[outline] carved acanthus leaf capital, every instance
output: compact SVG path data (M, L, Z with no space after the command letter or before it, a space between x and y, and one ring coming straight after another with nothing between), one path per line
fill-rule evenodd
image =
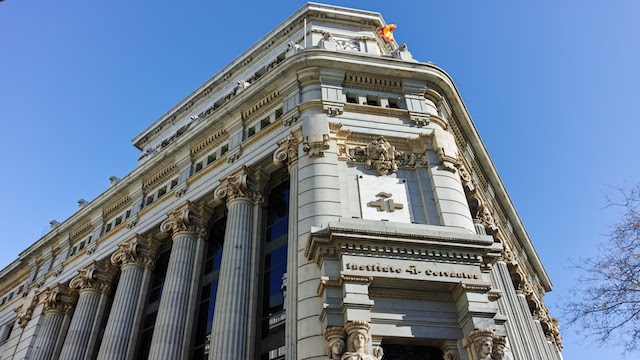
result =
M261 203L264 201L262 192L257 191L256 187L253 182L253 179L249 177L250 170L243 166L243 167L229 175L221 179L221 184L214 192L214 197L219 201L227 201L227 203L237 199L246 199L256 203Z
M210 208L203 203L193 203L188 201L179 207L167 213L168 218L161 224L161 231L168 234L175 234L183 232L188 232L193 234L200 238L206 238L208 230L207 223L211 213Z
M134 237L119 244L118 249L111 257L112 264L122 266L129 264L136 264L145 267L152 268L155 264L155 259L161 244L161 241L152 236L147 236L136 234Z
M69 287L82 291L85 290L96 290L106 294L110 294L112 287L112 282L118 269L114 267L109 263L105 261L95 261L82 269L78 270L78 274L70 281Z
M45 289L43 293L42 300L44 307L43 311L45 312L53 311L65 313L70 309L72 310L79 294L76 291L65 285L61 284L58 284L50 288Z

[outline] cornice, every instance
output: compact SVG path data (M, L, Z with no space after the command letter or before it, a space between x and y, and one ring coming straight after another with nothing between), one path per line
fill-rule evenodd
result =
M280 99L280 94L279 90L275 90L270 93L256 102L248 108L241 111L242 122L245 126L258 119L272 109L281 104L279 101Z
M69 232L69 240L73 242L74 241L82 238L91 233L93 229L93 226L91 221L87 221L76 229Z
M226 130L227 129L222 128L215 131L215 132L196 144L195 146L191 147L190 152L192 159L197 159L203 154L205 154L214 149L225 141L229 140L229 135Z
M409 114L408 110L403 109L385 108L387 107L364 105L348 103L344 103L344 111L347 112L374 115L402 118L409 119Z
M143 188L146 193L150 192L167 181L173 176L178 174L179 170L180 170L175 162L171 163L150 177L143 180Z
M128 194L118 199L115 203L103 209L103 219L108 220L112 217L116 215L126 209L132 202L132 197Z
M343 84L343 88L350 88L368 90L379 92L402 94L402 79L387 76L383 77L371 73L347 72Z

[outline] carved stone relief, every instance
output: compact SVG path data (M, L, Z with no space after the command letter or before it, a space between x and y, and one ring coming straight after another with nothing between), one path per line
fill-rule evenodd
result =
M347 346L348 350L341 358L341 360L379 360L372 355L367 353L367 349L366 345L371 341L370 330L370 326L368 322L355 320L357 321L349 321L345 326L348 338Z
M273 162L276 166L280 167L289 166L297 162L298 158L298 138L293 131L286 138L278 142L278 149L274 153L273 158Z
M510 350L507 349L506 344L507 341L505 337L497 336L492 329L479 329L471 332L467 337L467 342L471 347L471 351L472 355L471 359L476 360L494 360L511 359L506 354L511 354Z
M324 156L324 151L330 149L329 142L329 134L318 134L316 135L305 136L303 142L303 151L309 154L310 157L320 157Z
M109 263L95 261L79 270L77 275L70 281L69 287L81 290L96 290L106 294L110 294L112 287L112 282L117 270L117 268L111 266Z
M249 169L243 166L241 169L221 179L221 184L214 192L214 197L219 201L230 201L241 198L250 200L254 202L263 202L263 194L255 189L251 179L249 179Z
M160 228L162 232L167 233L189 232L194 234L200 238L206 238L208 228L206 222L210 213L210 209L203 203L193 203L188 201L178 208L167 213L168 218L161 224Z
M159 240L151 236L136 235L136 236L119 244L118 249L111 257L112 264L122 266L130 264L135 264L152 269L155 264L156 256L161 244Z
M327 358L330 360L339 360L344 353L346 349L345 339L346 335L344 328L340 327L328 327L324 332L324 336L327 343Z

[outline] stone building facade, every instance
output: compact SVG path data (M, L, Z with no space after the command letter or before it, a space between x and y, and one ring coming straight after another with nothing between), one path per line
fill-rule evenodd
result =
M21 253L18 259L0 272L0 359L389 359L478 359L561 360L558 322L550 316L542 298L552 285L481 141L451 78L435 65L414 60L406 45L398 45L380 35L386 24L379 13L308 3L136 137L132 143L140 150L139 165L123 179L113 178L111 186L93 201L80 203L78 211L62 223L53 222L51 230Z

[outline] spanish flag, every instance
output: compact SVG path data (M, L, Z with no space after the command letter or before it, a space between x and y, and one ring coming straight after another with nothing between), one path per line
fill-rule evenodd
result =
M397 27L396 24L390 24L382 28L381 33L382 37L391 42L394 42L393 30Z

